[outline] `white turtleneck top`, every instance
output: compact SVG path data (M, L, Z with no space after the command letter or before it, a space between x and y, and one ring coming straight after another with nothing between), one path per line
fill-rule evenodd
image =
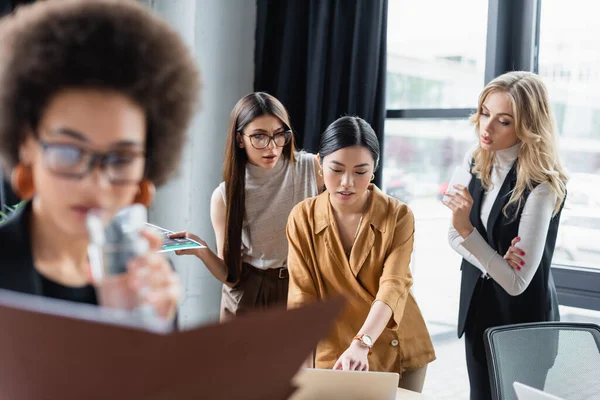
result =
M281 156L275 166L269 170L247 163L245 178L245 216L242 229L242 260L258 269L267 269L285 267L287 263L288 245L286 233L286 226L288 217L293 207L303 200L318 195L315 168L315 155L304 152L295 152L295 163L290 163L289 159ZM225 182L219 185L224 202L226 202L225 191Z
M531 192L524 205L518 230L518 236L522 239L515 246L525 252L525 256L520 256L525 263L520 270L513 269L504 258L504 254L498 254L479 233L476 229L464 240L451 224L448 235L450 246L466 260L481 270L483 274L493 279L511 295L515 296L524 292L533 278L541 261L544 249L549 226L557 199L557 195L552 190L548 183L542 183ZM496 152L491 174L492 188L484 193L481 208L481 222L486 226L494 202L504 181L517 158L520 147L520 142L514 146ZM477 146L468 151L463 161L463 165L466 171L470 171L472 156Z

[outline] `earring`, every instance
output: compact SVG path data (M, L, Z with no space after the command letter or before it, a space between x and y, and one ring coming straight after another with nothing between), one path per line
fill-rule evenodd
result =
M29 200L34 197L35 191L32 169L30 165L19 164L13 168L11 175L11 185L16 195L22 200Z
M241 133L239 131L236 135L236 141L239 148L244 148L244 141Z
M144 179L139 185L138 193L136 195L133 202L141 204L145 206L145 207L149 207L153 200L156 191L155 186L150 180Z
M322 177L323 177L323 172L322 168L319 168L318 173L319 176Z

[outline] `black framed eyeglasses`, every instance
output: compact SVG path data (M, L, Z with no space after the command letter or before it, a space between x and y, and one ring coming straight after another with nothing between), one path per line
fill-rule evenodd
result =
M250 134L250 135L240 132L241 134L250 138L251 145L257 150L261 150L267 148L270 144L272 140L277 147L283 147L288 144L294 133L290 130L285 130L287 131L277 133L272 136L265 134L260 133L256 134Z
M50 143L37 138L43 150L43 163L48 170L57 175L72 179L81 179L87 176L98 164L112 184L127 184L138 183L143 180L145 163L145 153L128 149L105 152L96 152L84 149L76 145L60 143Z

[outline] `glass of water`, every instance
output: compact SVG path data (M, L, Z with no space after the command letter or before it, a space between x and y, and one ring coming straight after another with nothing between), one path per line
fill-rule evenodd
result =
M136 204L122 209L112 220L105 222L101 214L91 211L86 218L86 223L90 239L88 251L92 276L95 284L100 305L109 308L134 311L140 318L156 318L154 310L150 305L143 303L142 299L149 289L143 287L136 292L128 286L127 264L130 259L145 254L149 248L148 242L141 234L147 220L147 210L143 205Z

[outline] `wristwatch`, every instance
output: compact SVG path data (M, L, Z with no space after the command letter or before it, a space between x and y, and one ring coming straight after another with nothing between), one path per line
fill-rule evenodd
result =
M368 354L370 355L372 354L371 349L373 345L373 341L372 341L371 337L365 334L357 334L353 339L353 340L357 340L359 341L370 350Z

